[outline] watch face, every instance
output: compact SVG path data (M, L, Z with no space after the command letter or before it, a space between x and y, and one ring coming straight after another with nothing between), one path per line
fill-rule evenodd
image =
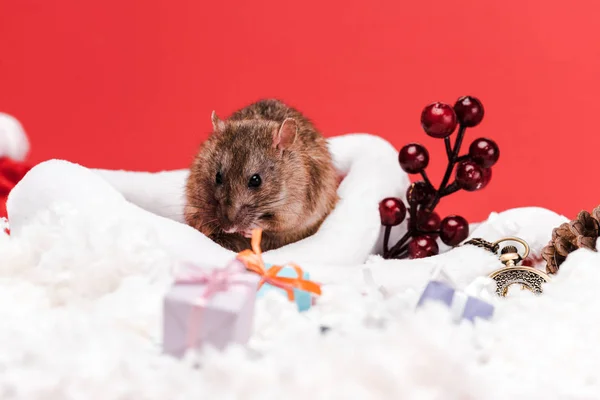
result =
M490 277L496 281L497 286L496 293L501 296L506 296L511 285L518 285L525 289L529 290L536 294L540 294L543 293L542 285L549 281L549 277L544 273L531 267L506 267L493 272Z

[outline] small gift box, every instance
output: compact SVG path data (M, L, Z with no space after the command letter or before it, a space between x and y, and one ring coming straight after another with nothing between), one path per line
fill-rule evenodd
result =
M260 277L246 271L244 265L238 261L235 261L226 268L207 271L190 268L185 277L178 278L164 298L163 309L164 314L163 329L163 351L176 357L182 357L189 348L198 348L206 344L222 349L229 343L246 343L251 336L256 294Z
M297 306L300 312L308 310L312 304L312 293L297 288L293 288L293 299ZM284 267L274 276L282 278L288 278L292 279L297 278L308 281L310 277L308 272L302 272L300 277L298 276L298 272L291 267ZM286 289L272 284L267 281L260 287L257 293L257 299L263 296L268 292L272 290L280 292L284 295L287 295ZM269 271L273 266L266 263L266 271Z
M465 319L473 322L475 318L490 319L493 315L494 307L491 303L492 294L495 289L495 282L489 278L481 277L476 279L463 291L456 289L450 278L446 275L438 268L424 290L417 304L418 308L428 301L436 301L444 303L449 307L452 314L452 319L456 322Z
M309 274L305 272L298 266L290 263L285 266L273 265L265 265L262 259L260 244L262 233L261 229L255 229L252 233L251 246L253 250L246 250L239 253L237 259L244 263L248 271L255 273L260 277L259 286L257 297L262 297L267 292L273 290L279 291L287 295L288 299L295 302L300 312L305 311L309 309L313 303L313 295L321 295L321 290L320 285L314 282L309 280Z

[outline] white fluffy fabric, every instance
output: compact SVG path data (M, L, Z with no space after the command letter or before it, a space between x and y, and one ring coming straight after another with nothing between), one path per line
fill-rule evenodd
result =
M18 161L23 161L29 152L29 142L21 123L14 117L5 113L0 113L0 157L4 157L6 156Z
M93 171L60 160L37 165L12 192L8 204L11 235L0 234L0 399L84 399L88 400L157 399L532 399L544 398L595 399L600 393L599 349L600 325L595 314L600 304L600 255L582 249L572 254L540 297L525 291L511 292L510 297L495 299L496 312L492 320L452 324L448 309L434 303L415 311L415 304L433 269L441 264L460 288L501 266L495 257L481 249L466 245L423 260L387 261L371 255L381 243L377 202L384 196L401 194L409 182L397 165L395 151L387 142L367 135L353 135L330 140L337 167L346 177L340 189L343 201L316 236L266 255L267 261L295 261L311 272L311 278L323 282L323 294L312 309L302 314L285 297L273 292L256 302L254 334L247 346L233 346L220 353L209 349L180 361L161 353L162 299L173 279L171 269L181 260L219 267L234 255L179 222L184 171L157 174ZM524 208L491 214L487 221L474 225L472 235L492 240L511 234L526 239L537 253L547 241L552 229L567 218L541 208ZM369 270L375 282L365 280L364 271ZM332 327L328 333L320 334L320 325ZM376 288L384 285L387 296Z
M265 259L271 262L285 263L294 260L299 263L323 263L329 265L350 265L363 263L369 255L379 251L381 244L381 228L378 207L379 200L389 196L403 196L409 183L408 176L398 167L397 152L387 141L375 136L363 134L355 134L330 139L329 143L337 171L344 178L338 190L341 200L316 234L299 242L265 253ZM157 174L121 171L96 170L95 172L125 197L128 202L146 210L145 215L148 220L158 221L156 214L183 223L183 188L188 174L187 170L161 172ZM168 233L169 238L177 237L177 241L184 242L184 249L193 249L193 259L198 260L206 254L222 253L222 249L194 230L188 228L185 236ZM66 198L64 192L76 186L78 193L74 196L84 196L90 180L98 181L97 177L86 179L83 175L91 175L90 171L80 170L82 182L74 184L72 179L61 184L66 186L44 190L42 196ZM26 186L50 185L54 180L45 175L57 175L56 168L75 169L73 165L58 166L44 166L44 172L36 172L40 183L31 182ZM37 208L45 208L48 199L36 196ZM102 185L104 190L105 183L95 182L93 191ZM63 176L73 177L75 173L61 172ZM233 254L228 252L225 257L232 258ZM402 228L397 228L394 233L399 234ZM225 264L225 260L221 259L217 264ZM84 202L79 197L77 202Z

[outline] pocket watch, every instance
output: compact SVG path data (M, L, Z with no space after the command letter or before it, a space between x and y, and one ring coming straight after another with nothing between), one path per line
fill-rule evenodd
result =
M464 243L483 248L497 255L504 266L490 273L488 276L496 282L496 293L500 296L505 297L508 293L509 287L513 285L518 285L523 289L529 290L536 294L543 294L543 284L551 281L548 274L533 267L518 265L530 254L530 247L524 240L516 237L507 237L494 242L489 242L479 238L474 238ZM511 244L500 249L500 243L504 242L515 242L521 244L524 249L523 255L519 254L518 248Z

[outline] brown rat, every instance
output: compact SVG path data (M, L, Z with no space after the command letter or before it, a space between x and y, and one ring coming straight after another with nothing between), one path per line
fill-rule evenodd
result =
M262 249L266 251L292 243L314 234L337 203L337 177L325 138L318 132L311 122L298 111L276 99L259 101L235 112L227 120L222 120L212 111L213 133L202 145L192 164L186 187L185 221L229 250L240 251L249 247L249 237L253 228L261 228L263 232Z

